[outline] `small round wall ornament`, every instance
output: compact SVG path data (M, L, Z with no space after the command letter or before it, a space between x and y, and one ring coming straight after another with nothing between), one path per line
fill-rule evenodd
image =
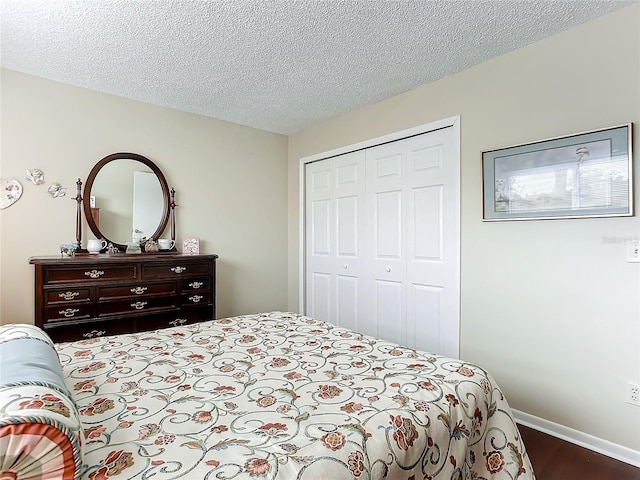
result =
M30 170L27 170L27 180L29 180L35 185L40 185L44 183L45 181L44 177L44 173L42 170L38 169L34 169Z
M10 206L19 200L22 194L23 188L19 181L14 178L0 178L0 209L6 208Z

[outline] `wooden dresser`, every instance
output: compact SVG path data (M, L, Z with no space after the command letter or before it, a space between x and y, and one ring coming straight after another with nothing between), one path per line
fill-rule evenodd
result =
M122 333L127 333L181 325L215 318L216 255L144 254L83 255L70 258L50 257L32 257L29 262L35 266L35 323L49 334L55 343Z

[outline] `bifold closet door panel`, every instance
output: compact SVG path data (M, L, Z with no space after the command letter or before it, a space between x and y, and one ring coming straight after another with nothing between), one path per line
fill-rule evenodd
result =
M366 221L365 198L366 179L365 174L365 155L363 151L358 151L333 158L335 177L334 191L335 207L335 255L334 260L335 284L334 293L335 309L333 317L336 325L360 331L365 321L367 296L365 278L366 270L366 250L365 225Z
M331 301L331 288L333 272L333 263L332 258L334 251L331 239L332 235L333 197L332 179L334 174L332 162L324 161L306 165L305 208L305 238L306 298L307 314L319 319L330 321Z
M355 152L306 165L306 206L305 210L306 246L306 296L307 314L334 324L359 331L363 311L361 305L367 296L362 282L365 240L363 227L365 223L364 194L365 183L364 166L364 152Z
M406 182L407 169L406 140L402 140L366 149L366 163L367 237L369 249L367 288L371 296L368 321L362 332L397 343L406 344L406 244L407 203Z
M413 137L407 140L407 274L407 313L406 324L408 345L426 351L443 352L447 343L445 336L451 334L447 324L453 321L457 322L457 316L451 310L451 305L456 303L455 288L455 259L456 231L453 219L455 171L451 164L453 139L453 130L448 128Z

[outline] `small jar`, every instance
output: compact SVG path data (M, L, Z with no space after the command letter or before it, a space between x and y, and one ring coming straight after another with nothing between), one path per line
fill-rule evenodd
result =
M145 252L150 253L156 253L159 251L159 247L157 242L153 240L147 240L149 241L145 242L144 249L145 247Z
M139 243L135 242L129 242L128 244L127 242L126 252L124 253L131 254L137 254L141 253L141 251Z

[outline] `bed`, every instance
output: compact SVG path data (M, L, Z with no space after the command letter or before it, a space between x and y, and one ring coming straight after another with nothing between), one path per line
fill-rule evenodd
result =
M490 375L475 364L413 350L297 314L274 312L228 318L168 329L55 344L65 385L54 392L57 397L69 396L68 410L79 419L82 435L67 427L76 469L70 477L94 480L121 479L416 479L535 479L532 467L506 399ZM0 396L1 415L7 416L7 399ZM0 456L0 477L8 461Z

